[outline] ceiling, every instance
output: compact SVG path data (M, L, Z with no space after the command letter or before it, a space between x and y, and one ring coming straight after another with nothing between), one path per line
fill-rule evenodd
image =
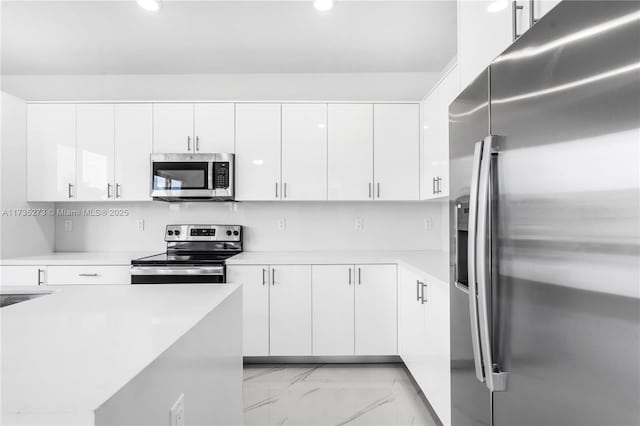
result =
M143 11L134 1L2 1L1 28L1 74L180 74L203 73L349 73L382 72L440 72L456 53L456 4L454 0L434 1L337 1L329 13L319 13L312 7L312 1L164 1L160 10L154 13Z

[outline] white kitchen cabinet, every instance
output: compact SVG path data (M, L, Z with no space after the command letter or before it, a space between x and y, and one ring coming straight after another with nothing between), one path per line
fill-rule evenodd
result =
M373 200L373 104L328 104L328 200Z
M77 201L104 201L115 197L114 190L114 142L115 138L114 113L114 104L78 104L77 109Z
M282 104L282 200L327 200L327 104Z
M152 104L115 104L115 172L113 197L117 200L130 201L143 201L150 200L150 155L152 151L153 137Z
M541 19L545 15L558 4L559 4L561 0L534 0L533 5L533 9L534 19L537 20Z
M236 199L241 200L279 200L282 194L281 181L281 104L236 104Z
M488 66L492 60L505 50L514 41L514 34L521 35L529 28L529 12L530 4L529 0L506 1L486 0L469 1L465 0L458 0L458 63L460 67L461 86L465 87L475 79L480 72ZM513 25L514 6L516 16L515 29Z
M235 130L234 126L235 108L233 103L196 103L194 106L194 143L192 147L194 153L235 153Z
M28 201L67 201L75 198L76 190L76 105L70 104L28 104L27 109L27 180Z
M49 285L87 285L91 284L110 285L131 285L130 270L130 265L90 265L56 266L48 265L46 275L47 275L46 282Z
M311 295L311 265L270 265L270 310L269 314L270 334L270 356L307 356L312 354Z
M153 104L153 153L188 153L193 152L194 146L193 134L194 132L194 105L190 103L161 103L157 104Z
M354 296L354 265L312 265L313 334L313 354L317 356L348 355L354 355Z
M38 266L8 265L2 265L0 268L0 284L6 286L27 286L32 285L34 286L46 284L46 277L47 267L42 265Z
M420 164L420 148L419 127L420 113L418 104L374 104L374 154L375 200L419 200Z
M430 199L449 196L449 190L449 121L448 110L449 106L457 96L460 90L458 67L454 66L443 78L423 102L422 115L422 162L423 166L422 185L422 199Z
M426 330L424 309L420 299L420 283L421 277L416 273L406 268L401 267L398 271L398 305L399 309L398 322L398 349L399 353L407 367L412 373L417 382L418 378L416 373L420 363L419 354L424 351L419 348L427 341L424 337Z
M355 297L355 355L397 355L397 289L396 285L397 279L396 265L355 265L355 275L354 279Z
M248 356L269 356L269 265L228 265L227 270L227 282L241 284L243 296L243 355Z

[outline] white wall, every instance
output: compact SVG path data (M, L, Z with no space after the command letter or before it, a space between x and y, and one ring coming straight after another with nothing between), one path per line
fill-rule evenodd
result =
M151 203L56 203L57 208L79 209L88 208L117 208L128 209L130 214L126 217L85 217L59 216L56 220L56 251L118 251L126 250L161 251L165 250L164 231L167 224L188 223L240 224L245 226L245 251L328 250L413 250L441 248L441 221L442 207L437 203L373 203L369 202L355 203L324 202L308 203L285 202L281 203L260 202L228 203L189 203L173 204L155 202ZM355 230L354 223L357 216L363 218L364 225L363 230ZM64 220L73 221L73 230L65 233ZM139 219L144 219L144 231L137 231L135 222ZM287 221L285 231L278 230L278 221L283 218ZM432 219L432 230L425 230L425 221L428 217Z
M3 90L27 100L229 100L311 100L344 101L352 100L371 101L420 101L441 76L440 72L410 72L406 73L331 73L215 74L174 75L170 74L136 75L3 75L1 79Z
M27 185L26 179L27 175L26 114L26 105L25 101L1 91L1 148L0 161L1 165L0 182L0 207L2 211L0 223L0 258L37 254L52 251L54 246L54 217L38 217L14 216L10 215L14 209L39 208L53 207L53 203L26 203Z

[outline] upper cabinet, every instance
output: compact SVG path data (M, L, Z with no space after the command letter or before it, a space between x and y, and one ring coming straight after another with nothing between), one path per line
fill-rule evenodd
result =
M114 104L79 104L77 110L77 199L85 201L100 201L107 200L114 196L114 139L115 135L114 128Z
M373 104L328 104L328 200L373 200Z
M262 200L279 200L282 194L281 175L281 104L236 104L236 111L236 199L257 201Z
M130 201L139 201L150 200L150 154L152 150L153 135L152 104L115 104L115 111L115 187L113 195L117 200Z
M27 108L28 118L27 123L28 201L63 201L75 199L76 187L76 105L70 104L30 104Z
M153 105L153 115L154 131L153 152L158 153L234 153L234 103L161 103Z
M327 104L282 104L282 200L327 200Z
M419 146L419 120L420 116L418 104L374 104L374 155L375 199L382 200L417 200L419 196L419 167L420 163Z

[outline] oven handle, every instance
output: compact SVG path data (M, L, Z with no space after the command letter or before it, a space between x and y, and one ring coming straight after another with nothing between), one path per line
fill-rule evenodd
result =
M206 267L168 267L146 266L132 266L130 270L131 275L192 275L215 276L220 276L224 275L224 266Z

